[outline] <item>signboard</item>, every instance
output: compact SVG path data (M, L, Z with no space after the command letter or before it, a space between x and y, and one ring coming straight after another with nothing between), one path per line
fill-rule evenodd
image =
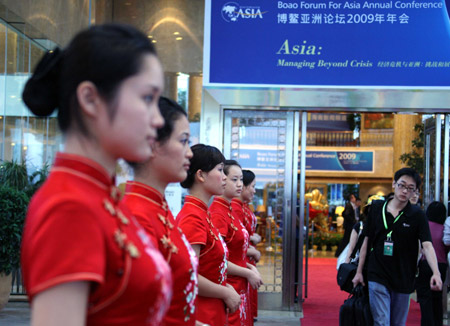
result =
M328 171L351 172L374 172L374 151L332 151L322 150L318 151L312 150L306 150L306 163L305 167L306 171ZM270 172L284 167L284 158L279 157L275 148L271 150L269 149L260 149L246 148L242 146L239 151L239 162L244 169L254 169L265 175L270 175L275 174ZM300 152L299 159L300 161Z
M314 87L345 87L349 86L395 88L448 88L450 84L450 21L445 0L307 0L287 1L265 0L206 0L205 13L204 67L204 86L250 86L283 87L307 86Z
M373 164L374 160L374 151L310 151L306 150L306 164L305 169L308 171L334 171L357 172L373 172L374 170Z

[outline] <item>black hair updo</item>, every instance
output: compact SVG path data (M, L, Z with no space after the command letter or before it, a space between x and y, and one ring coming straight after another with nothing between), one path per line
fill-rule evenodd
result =
M215 168L219 164L225 162L225 158L221 152L215 147L207 145L201 144L197 144L191 147L193 156L190 160L190 165L187 177L181 184L182 187L187 189L191 188L195 181L195 175L199 169L205 172L209 172Z
M145 54L157 55L155 49L146 35L131 26L119 24L105 24L90 27L77 34L64 51L57 48L45 54L38 64L31 78L27 81L22 95L25 105L37 116L50 116L58 107L58 123L61 130L65 133L72 125L88 136L88 130L83 122L76 93L78 85L84 81L90 81L95 85L99 93L110 105L115 98L119 86L125 79L138 73L141 68L143 58ZM113 119L114 111L111 107L110 115Z

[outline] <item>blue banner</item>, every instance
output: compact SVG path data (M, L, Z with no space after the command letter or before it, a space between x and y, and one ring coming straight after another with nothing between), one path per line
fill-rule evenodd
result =
M330 171L353 172L374 172L374 151L316 151L306 150L306 171ZM276 149L268 150L245 148L241 148L239 152L239 162L243 168L248 169L269 170L284 169L284 157L280 157L277 153ZM300 160L300 152L299 157Z
M450 21L445 0L357 0L353 1L331 0L299 0L295 1L253 0L230 1L226 0L206 0L204 75L205 86L217 86L224 85L282 87L304 86L433 87L450 87Z
M373 172L374 170L373 164L374 160L374 151L306 151L306 165L305 167L307 171L336 171L359 172Z

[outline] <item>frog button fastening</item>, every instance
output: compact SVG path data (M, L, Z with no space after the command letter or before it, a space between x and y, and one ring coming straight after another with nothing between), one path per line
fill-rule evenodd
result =
M126 249L129 253L132 258L138 258L140 257L140 253L136 246L133 243L129 242L128 242L126 246Z
M103 204L104 207L106 211L107 211L113 216L115 216L116 212L114 206L108 199L104 199Z
M117 217L121 222L122 224L127 225L129 224L129 221L127 217L118 209L116 213L117 213Z

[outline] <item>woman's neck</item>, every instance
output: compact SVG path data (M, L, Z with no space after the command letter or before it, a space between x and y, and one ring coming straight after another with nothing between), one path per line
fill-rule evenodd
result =
M225 195L223 195L219 196L228 202L232 202L231 201L233 198L226 197Z
M200 200L207 206L209 205L209 202L212 196L213 195L208 192L202 187L196 184L194 184L189 190L189 194L194 197L195 197Z
M85 157L94 161L103 167L108 173L111 176L115 175L115 172L117 160L116 158L109 155L99 146L97 142L86 137L80 137L80 135L74 133L68 132L65 136L64 152L71 154L74 154Z
M142 183L153 188L159 192L160 194L164 195L166 187L167 187L168 183L157 178L150 173L145 175L135 174L135 176L134 180L138 182Z

